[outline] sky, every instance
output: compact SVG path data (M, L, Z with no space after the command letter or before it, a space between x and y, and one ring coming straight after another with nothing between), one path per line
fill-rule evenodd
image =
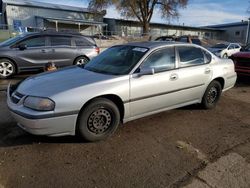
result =
M188 6L184 9L179 9L180 15L178 19L174 19L168 20L161 18L161 14L156 10L153 15L151 22L162 23L169 23L178 25L195 26L202 26L227 23L238 22L243 20L247 20L248 17L250 17L250 13L247 13L248 7L250 7L250 0L189 0ZM63 0L59 1L51 0L33 0L36 1L45 2L49 3L62 4L81 7L88 7L88 0ZM120 16L118 12L116 11L114 7L110 7L107 9L107 13L105 17L114 18L120 18L127 19Z

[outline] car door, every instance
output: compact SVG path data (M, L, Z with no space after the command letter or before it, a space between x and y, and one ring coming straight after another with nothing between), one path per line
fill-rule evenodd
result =
M241 47L239 44L234 44L234 53L236 53L240 51ZM232 55L233 55L233 54L232 53Z
M235 49L234 44L230 44L227 49L227 55L228 57L235 53Z
M139 116L143 114L148 113L162 109L172 105L180 103L181 98L174 93L180 89L177 76L179 71L176 68L175 47L167 47L155 51L151 53L141 65L139 69L137 69L141 71L135 73L131 75L130 80L130 112L131 117ZM154 74L146 75L140 75L142 70L151 69L154 71Z
M181 46L176 47L179 60L178 69L178 82L179 86L182 91L182 102L192 102L190 101L196 102L194 101L199 102L202 97L203 94L212 77L213 72L212 68L210 64L212 57L209 52L200 48L200 47L180 45Z
M18 62L23 64L24 68L26 66L40 66L48 62L48 58L47 53L48 52L46 48L47 40L46 36L33 36L28 38L27 38L17 43L14 48L15 48L16 52L16 58Z
M62 67L72 65L76 56L76 48L72 46L72 38L69 36L63 36L51 35L49 38L50 46L48 47L49 53L49 59L57 65L55 66Z

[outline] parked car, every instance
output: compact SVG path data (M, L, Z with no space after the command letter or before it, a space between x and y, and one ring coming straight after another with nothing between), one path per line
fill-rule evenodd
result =
M209 48L208 49L213 53L219 57L223 58L227 58L236 53L240 51L241 47L240 44L236 43L219 43Z
M188 43L199 45L201 46L202 45L201 41L198 37L192 36L181 36L177 38L176 41Z
M236 75L233 62L229 59L220 59L202 47L192 44L165 42L143 42L141 43L133 43L115 46L108 49L103 52L84 66L78 66L65 68L52 73L44 73L30 77L17 86L9 86L7 93L7 104L12 114L17 121L19 126L32 134L53 136L72 135L78 133L85 139L89 141L95 141L104 139L111 135L117 128L120 122L126 122L164 111L192 104L201 103L205 109L210 109L215 107L220 97L221 93L233 87L236 81Z
M99 49L93 39L79 34L69 34L54 32L42 32L38 33L30 33L17 36L0 43L0 78L7 78L24 71L36 70L43 69L46 63L50 62L54 62L58 67L62 67L71 65L76 64L83 64L87 62L94 57L98 55Z
M174 41L177 39L173 36L160 36L162 37L158 37L154 40L157 41Z
M162 36L157 38L156 37L155 41L174 41L188 43L200 45L202 45L201 41L198 37L192 36L178 36L180 37L172 36Z
M235 65L235 69L238 75L249 76L250 76L250 44L246 45L243 49L242 47L241 51L232 55L231 58L234 61Z

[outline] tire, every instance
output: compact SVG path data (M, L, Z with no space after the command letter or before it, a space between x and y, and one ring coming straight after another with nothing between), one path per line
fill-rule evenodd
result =
M226 52L222 57L226 59L227 57L228 59L228 56Z
M217 81L212 81L208 86L206 90L202 99L202 104L203 108L207 109L211 109L215 108L216 105L219 100L220 96L221 96L222 88L221 84Z
M83 56L76 58L75 62L74 60L74 65L84 65L88 63L89 61L89 59L87 57Z
M85 107L79 115L77 126L77 132L83 139L87 141L92 142L103 140L107 138L113 134L119 125L120 121L120 113L118 107L111 101L107 99L103 98L97 98L99 99L94 99L90 104Z
M0 78L5 78L3 79L9 78L15 74L16 73L16 69L15 65L11 60L7 59L0 59Z

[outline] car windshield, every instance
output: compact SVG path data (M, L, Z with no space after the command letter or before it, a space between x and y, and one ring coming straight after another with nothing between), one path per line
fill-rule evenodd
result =
M221 44L217 44L211 47L212 48L227 48L228 45L220 43Z
M11 45L18 41L19 40L25 36L23 35L19 35L17 36L6 40L1 43L0 42L0 46L6 46Z
M103 52L98 56L93 59L87 64L85 65L84 69L91 71L105 74L116 75L123 75L128 74L144 55L148 50L148 48L132 46L115 46L108 49Z

